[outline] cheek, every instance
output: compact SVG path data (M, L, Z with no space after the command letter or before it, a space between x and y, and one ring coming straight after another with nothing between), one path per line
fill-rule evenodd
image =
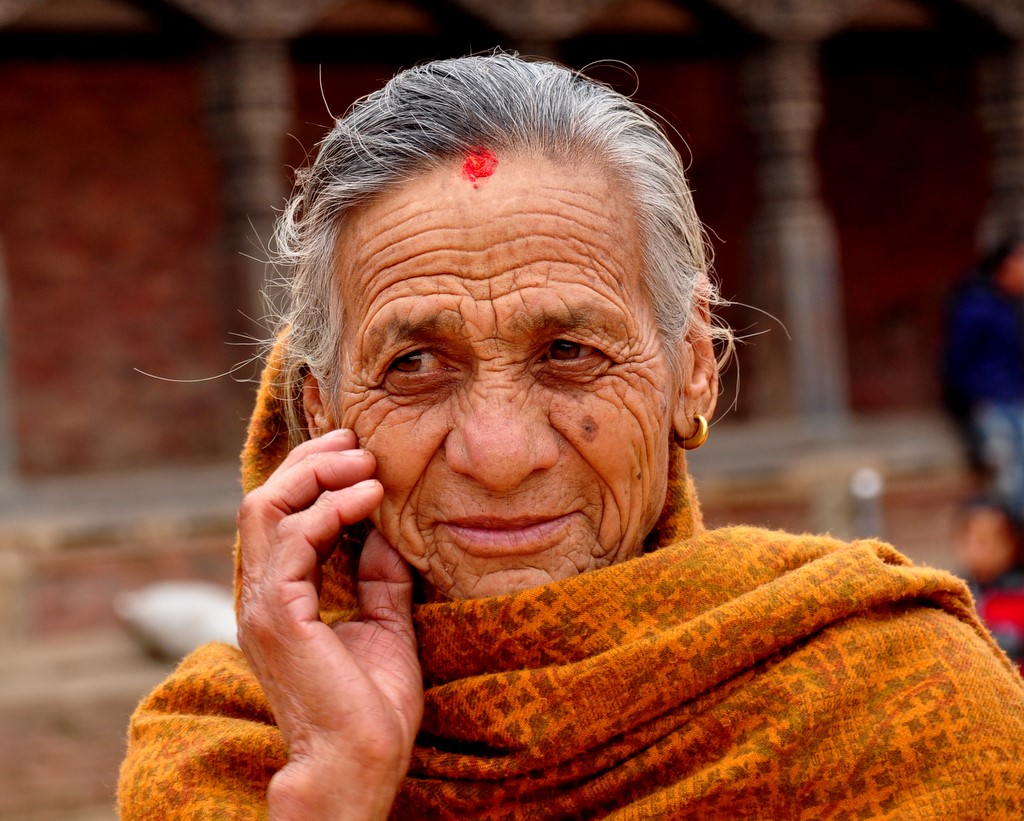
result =
M645 380L639 380L639 384L619 383L562 403L553 412L552 421L600 480L608 504L613 505L624 528L630 522L646 522L655 507L658 514L663 501L668 453L668 421L661 410L663 394Z
M377 462L376 476L384 486L385 495L380 509L374 516L374 523L387 535L394 536L401 524L400 519L414 513L410 500L420 484L431 461L443 443L447 430L443 409L435 407L426 409L398 406L386 399L367 401L348 407L343 422L355 431L361 446L373 454Z
M656 387L653 381L646 378L638 377L628 380L622 380L596 391L591 400L579 405L576 437L582 445L596 444L603 450L613 449L621 454L629 450L638 464L646 465L661 448L661 440L667 437L670 423L666 409L666 400L664 391Z
M391 412L378 419L363 417L356 421L355 429L362 446L375 455L378 467L378 474L387 492L409 487L431 459L439 444L439 431L432 425L429 412L415 414Z

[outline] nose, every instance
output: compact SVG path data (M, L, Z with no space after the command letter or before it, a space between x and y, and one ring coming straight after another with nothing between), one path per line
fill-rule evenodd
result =
M534 472L554 467L559 457L558 434L552 427L543 408L531 403L529 396L513 395L512 391L477 391L465 401L446 440L445 451L447 462L453 471L473 479L487 489L500 492L513 490Z

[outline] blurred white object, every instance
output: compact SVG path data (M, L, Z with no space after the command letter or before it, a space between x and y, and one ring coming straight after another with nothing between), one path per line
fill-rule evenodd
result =
M233 595L229 589L211 583L190 581L167 581L153 584L135 591L115 595L113 606L115 613L130 630L149 650L168 658L182 658L200 645L212 641L219 641L237 646L237 633Z
M863 500L876 499L880 497L884 488L884 481L881 473L876 469L869 467L862 467L854 472L850 480L850 489L855 498Z
M849 482L849 492L852 498L853 516L853 535L858 538L883 538L885 529L883 504L884 478L881 472L872 467L861 467L853 473Z

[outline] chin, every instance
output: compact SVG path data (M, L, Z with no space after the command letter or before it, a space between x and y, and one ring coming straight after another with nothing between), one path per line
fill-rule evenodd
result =
M541 586L577 573L552 574L551 572L537 568L514 568L505 570L495 571L479 579L462 581L455 579L448 593L451 597L464 599L481 598L505 595Z

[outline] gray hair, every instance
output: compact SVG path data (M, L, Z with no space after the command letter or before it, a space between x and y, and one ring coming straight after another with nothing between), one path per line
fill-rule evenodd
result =
M279 381L293 444L307 437L300 404L304 374L312 373L325 388L334 385L342 318L337 302L335 249L347 214L354 208L397 188L412 177L481 149L579 162L594 158L625 183L635 205L635 217L646 249L642 278L668 351L691 329L732 346L731 332L714 321L706 308L722 304L709 277L709 254L679 154L654 120L637 104L607 86L553 63L526 61L506 52L427 63L398 74L379 90L356 102L322 141L314 164L300 173L294 195L279 221L275 238L278 262L291 268L290 303L278 330L289 338Z

